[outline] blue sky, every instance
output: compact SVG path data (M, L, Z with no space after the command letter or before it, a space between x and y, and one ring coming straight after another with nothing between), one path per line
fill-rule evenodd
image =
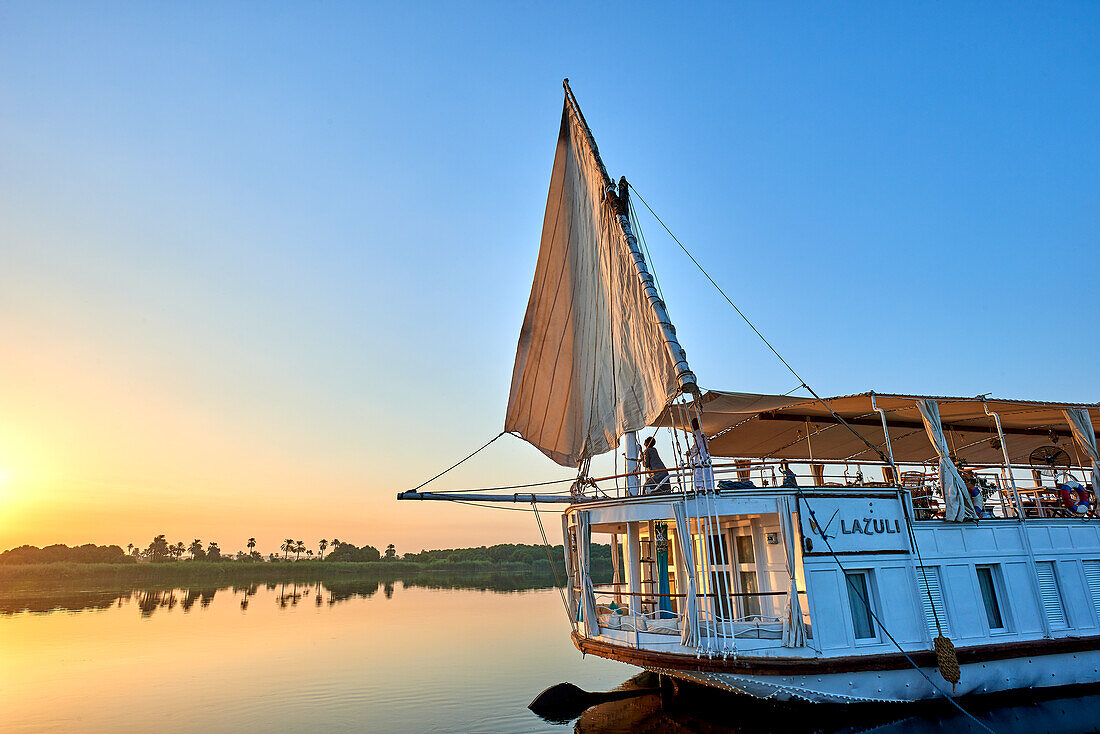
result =
M626 175L779 349L823 395L868 390L1097 401L1095 329L1100 150L1097 144L1100 6L1087 3L829 4L727 3L680 9L658 5L342 3L101 4L0 3L0 349L21 356L0 369L0 459L12 504L0 541L90 540L92 528L48 538L44 519L92 494L118 518L113 533L187 532L232 536L237 525L211 508L233 496L237 514L267 507L257 525L276 542L283 528L417 546L532 539L533 523L517 513L394 508L393 492L414 484L500 431L517 335L534 267L562 100L561 79L569 76L612 176ZM649 218L641 217L656 269L693 369L709 388L782 393L796 384ZM481 484L561 475L514 439L456 475L455 483Z

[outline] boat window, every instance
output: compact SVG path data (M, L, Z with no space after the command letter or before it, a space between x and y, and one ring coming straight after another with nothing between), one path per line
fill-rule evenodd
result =
M717 564L723 564L727 563L729 558L728 545L725 533L719 534L710 534L709 546L711 562Z
M740 571L741 590L745 594L758 594L759 590L755 571ZM746 617L759 617L761 613L760 597L756 596L746 596L741 598L743 599L743 608Z
M984 603L990 630L1004 630L1004 626L996 591L993 575L993 568L979 565L976 570L980 588Z
M856 639L872 639L876 637L874 622L869 604L871 603L870 588L868 581L868 573L864 571L850 571L845 573L852 620Z
M711 573L712 586L717 600L728 600L728 576L726 572L720 570ZM717 602L719 610L721 608L721 604L725 604L727 601Z
M755 561L753 544L751 535L738 535L736 538L736 548L739 563L754 563Z

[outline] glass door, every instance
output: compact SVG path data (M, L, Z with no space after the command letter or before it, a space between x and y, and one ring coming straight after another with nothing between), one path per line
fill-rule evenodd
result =
M735 538L736 559L738 584L740 593L754 595L759 593L758 581L753 540L750 529L746 528L735 531L739 533ZM759 618L761 614L760 600L758 596L739 596L739 605L742 618Z

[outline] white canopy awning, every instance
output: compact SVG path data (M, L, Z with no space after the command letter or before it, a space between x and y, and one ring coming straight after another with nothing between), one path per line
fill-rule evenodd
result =
M814 400L774 395L709 391L701 397L702 424L712 455L730 457L783 458L795 460L874 461L880 457L832 415L830 408L867 441L886 453L885 440L880 415L872 408L872 392ZM985 407L1000 416L1011 461L1026 464L1033 449L1057 442L1078 463L1072 433L1063 410L1083 409L1095 432L1100 422L1100 404L1093 404L874 393L875 404L885 412L896 462L936 462L939 457L929 440L917 403L928 398L937 403L944 434L951 452L964 462L995 464L1004 462L1000 447L992 439L997 437L996 426ZM654 425L679 425L677 417L670 411L658 418ZM1081 455L1081 465L1087 465L1087 456Z

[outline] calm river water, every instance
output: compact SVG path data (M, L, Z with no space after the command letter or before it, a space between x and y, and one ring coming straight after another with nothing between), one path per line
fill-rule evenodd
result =
M577 720L556 724L539 719L525 707L543 688L567 680L589 691L607 690L628 681L638 670L594 657L582 658L569 642L569 626L556 590L502 591L409 587L399 581L393 584L360 583L259 585L253 587L135 591L104 590L0 594L0 731L9 732L523 732L589 732L938 731L982 731L949 711L886 711L856 720L851 712L765 706L735 698L688 691L664 705L651 695L592 708ZM1100 695L1088 695L998 708L978 707L978 714L997 731L1096 731L1100 726Z

